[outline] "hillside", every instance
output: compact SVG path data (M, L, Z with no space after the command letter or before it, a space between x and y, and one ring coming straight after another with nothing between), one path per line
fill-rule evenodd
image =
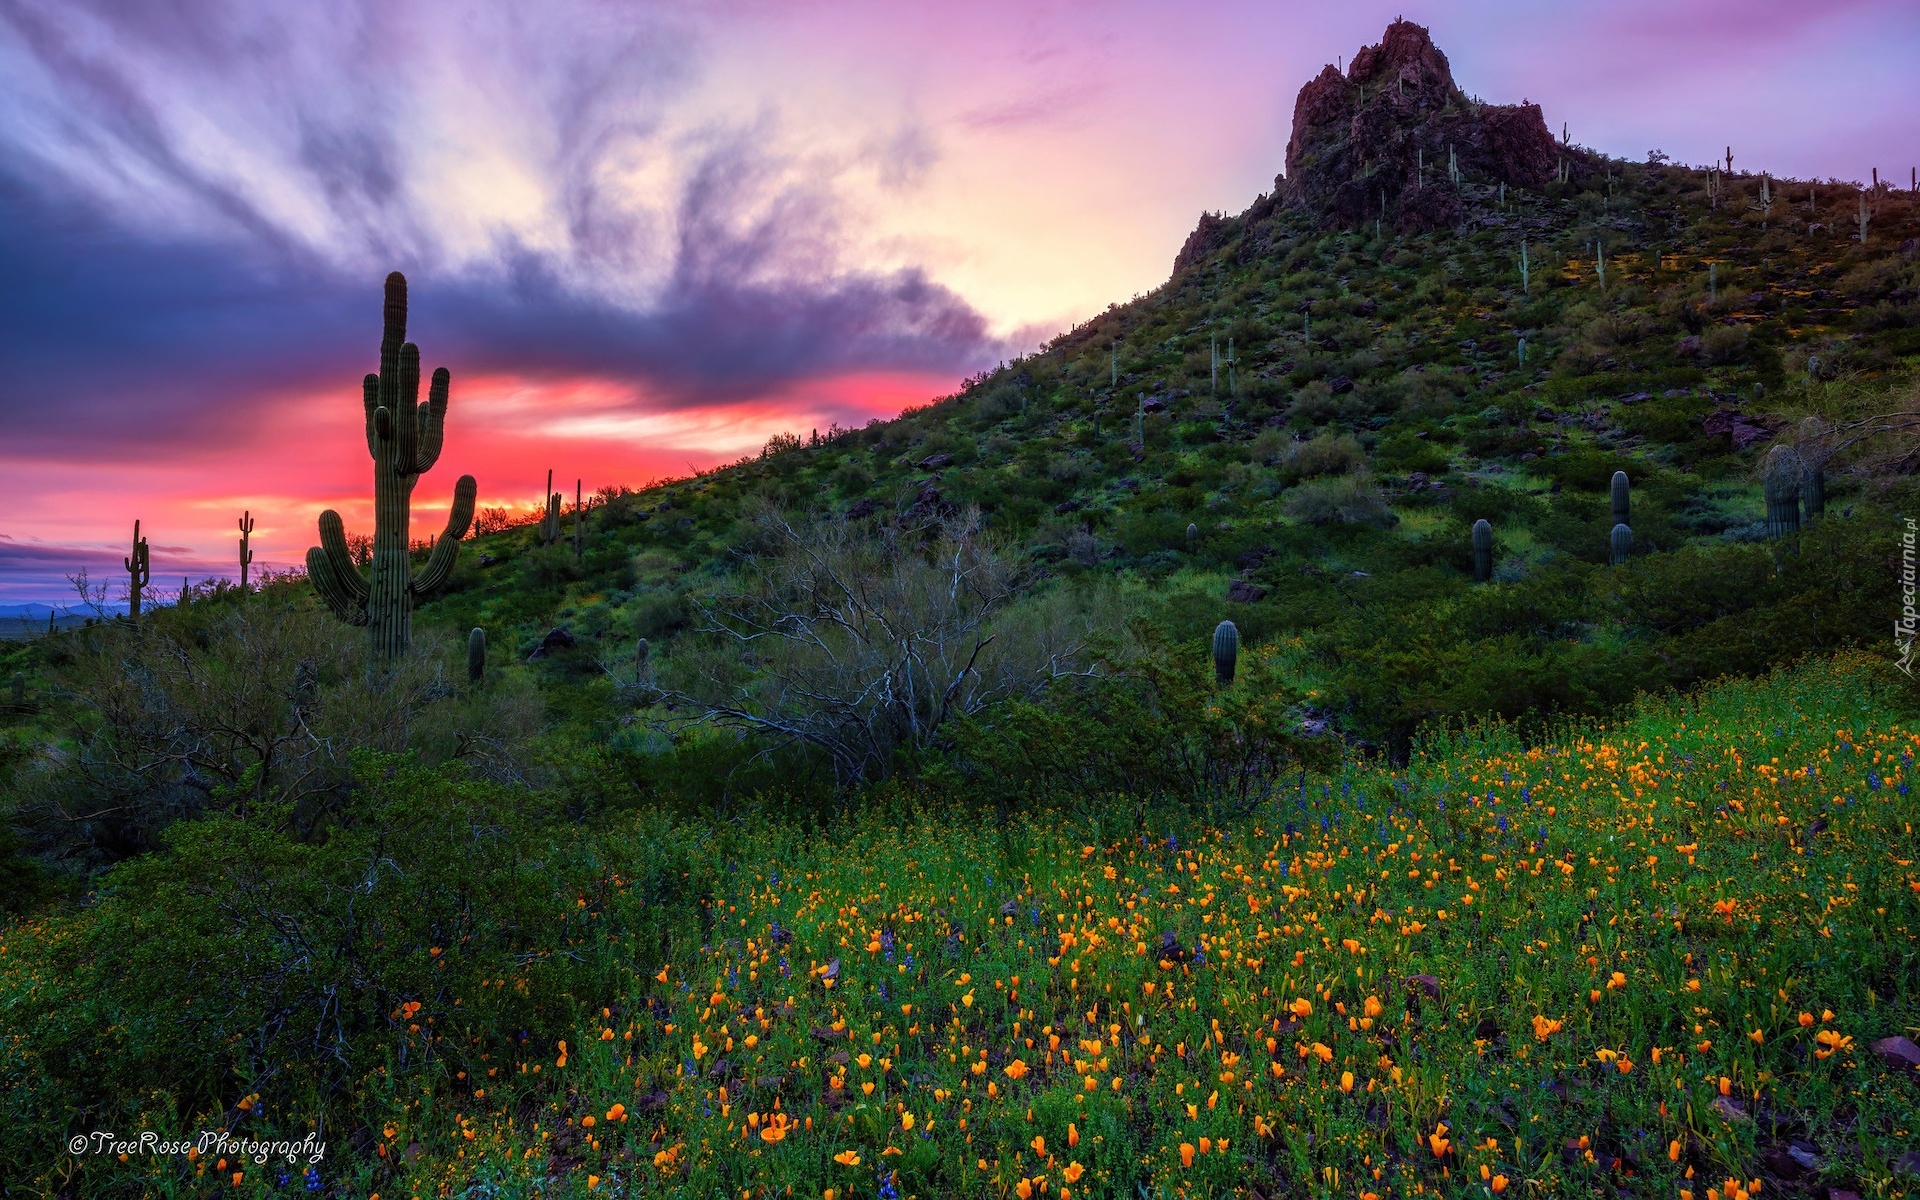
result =
M1111 576L1141 584L1159 628L1190 641L1230 617L1249 640L1287 638L1330 713L1359 737L1402 749L1421 720L1488 713L1600 712L1642 690L1684 685L1876 635L1890 616L1888 519L1909 492L1909 446L1858 422L1913 407L1920 346L1920 208L1911 192L1610 158L1552 138L1537 106L1486 106L1462 94L1422 28L1402 21L1340 75L1329 68L1300 91L1285 176L1238 216L1203 214L1165 284L895 420L771 442L762 456L594 508L581 561L531 553L530 530L483 536L427 619L502 632L522 656L560 625L600 660L625 660L640 636L660 655L747 535L745 515L764 505L823 509L850 522L907 523L970 507L1048 576ZM1782 444L1825 473L1825 509L1788 542L1768 539L1760 476L1763 456ZM1610 479L1619 470L1630 479L1631 560L1610 571ZM1493 587L1474 587L1471 527L1491 523ZM557 653L541 668L556 679L592 669Z

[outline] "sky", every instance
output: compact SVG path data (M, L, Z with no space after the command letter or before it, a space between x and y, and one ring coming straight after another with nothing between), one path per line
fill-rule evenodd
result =
M372 521L358 379L376 366L382 278L396 268L410 278L410 339L454 377L443 460L415 490L415 537L437 531L459 473L478 477L481 506L531 507L550 468L569 491L677 477L755 452L773 433L858 424L932 399L1094 313L1159 286L1201 211L1238 212L1275 185L1299 85L1404 17L1428 25L1465 91L1493 102L1535 101L1579 143L1619 156L1705 163L1732 145L1736 166L1788 177L1905 179L1920 150L1920 6L1909 0L1449 0L1432 3L889 1L447 3L355 0L305 5L217 0L0 0L0 605L70 600L73 571L118 579L136 517L150 541L155 586L232 573L237 518L251 511L256 565L297 565L327 506L361 530Z

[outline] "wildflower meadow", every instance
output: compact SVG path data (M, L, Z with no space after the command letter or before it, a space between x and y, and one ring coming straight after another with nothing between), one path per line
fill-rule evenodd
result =
M424 982L386 1013L378 1065L350 1083L372 1152L345 1178L328 1162L309 1175L353 1196L1001 1197L1494 1195L1543 1191L1744 1200L1790 1186L1895 1197L1914 1186L1916 928L1920 897L1910 778L1919 730L1901 720L1868 661L1845 656L1671 700L1531 746L1496 726L1425 743L1404 770L1357 761L1235 824L1137 826L1038 816L1001 824L907 801L831 835L806 836L764 817L751 827L613 830L592 846L593 879L552 899L565 944L459 977L460 943L413 946ZM156 1195L267 1194L308 1176L205 1155L82 1165L95 1182L122 1170ZM555 954L593 967L563 1024L541 1035L495 1027ZM16 926L0 954L0 1004L57 1003L44 949L73 931ZM648 857L678 839L697 917L640 938ZM263 1100L257 1087L221 1101L241 1127L299 1137L298 1106ZM7 1062L17 1110L36 1068L16 1052Z

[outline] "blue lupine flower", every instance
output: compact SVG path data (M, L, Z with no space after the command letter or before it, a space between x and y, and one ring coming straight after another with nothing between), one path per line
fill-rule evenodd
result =
M1498 819L1497 824L1499 829L1503 834L1508 832L1509 824L1506 815L1501 815Z
M878 1200L899 1200L899 1196L891 1180L891 1172L883 1172L877 1178L879 1185Z
M1882 785L1882 779L1875 773L1870 772L1868 778L1868 787L1872 790L1878 790Z
M323 1185L317 1167L310 1165L305 1173L305 1186L308 1191L319 1191Z

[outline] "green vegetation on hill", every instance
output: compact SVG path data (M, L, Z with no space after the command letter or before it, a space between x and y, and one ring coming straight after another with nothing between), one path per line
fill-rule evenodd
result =
M1603 712L1642 691L1691 684L1877 635L1891 614L1884 564L1910 489L1905 445L1862 421L1915 407L1920 340L1920 209L1902 193L1872 195L1865 243L1848 223L1863 195L1847 186L1715 175L1679 167L1599 161L1583 180L1528 193L1465 181L1462 226L1412 237L1322 227L1265 199L1240 216L1203 222L1204 247L1165 285L895 421L772 442L760 457L590 508L586 555L535 546L531 528L483 536L422 620L487 627L523 657L557 624L584 648L546 659L545 675L580 680L645 637L663 666L754 534L756 513L786 508L873 525L912 525L967 508L1042 580L1112 579L1137 589L1154 624L1178 641L1198 641L1227 616L1251 639L1297 643L1298 670L1342 729L1402 753L1423 719ZM1784 541L1767 537L1760 458L1783 443L1824 472L1824 511ZM1612 569L1610 481L1621 470L1630 482L1631 558ZM1472 584L1471 527L1483 518L1492 526L1492 587Z

